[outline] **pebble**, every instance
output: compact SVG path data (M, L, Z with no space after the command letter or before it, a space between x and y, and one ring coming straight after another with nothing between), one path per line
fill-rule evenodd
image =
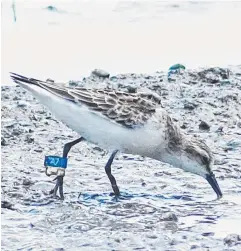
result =
M165 215L164 213L160 219L162 221L170 221L177 222L178 220L177 216L173 213L165 213Z
M20 100L22 99L18 96L15 96L13 99L15 101Z
M6 146L7 144L7 140L6 142L5 138L1 137L1 146Z
M184 122L180 127L183 129L187 129L188 127L188 123Z
M80 86L82 85L81 81L70 80L69 82L69 86L73 87Z
M101 69L94 69L91 74L95 76L105 78L109 78L110 74L107 72Z
M1 201L1 208L6 208L7 209L14 210L12 206L14 206L9 202L5 201Z
M39 153L43 152L43 149L37 148L39 149L34 149L34 151Z
M185 101L184 104L184 109L193 110L199 105L197 104L189 101Z
M214 236L214 233L212 232L206 232L201 234L203 235L201 236Z
M34 183L32 181L28 179L24 179L22 184L25 186L29 186Z
M54 80L50 78L49 78L45 80L47 81L46 82L50 83L54 83Z
M17 107L23 108L28 106L30 104L28 102L21 100L17 103Z
M199 129L202 130L210 130L210 125L204 121L201 121L199 125Z
M224 243L229 246L233 246L239 244L241 244L241 235L235 234L229 234L228 236L224 238Z
M131 85L127 86L127 89L129 93L136 93L137 91L137 87L133 86L129 86Z

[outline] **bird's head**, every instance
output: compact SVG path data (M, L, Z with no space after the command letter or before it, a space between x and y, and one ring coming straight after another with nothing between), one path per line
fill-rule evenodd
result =
M193 138L183 142L182 153L182 164L181 168L186 171L199 175L205 178L211 186L216 193L218 198L222 198L222 193L214 174L212 171L212 166L213 160L210 148L203 142L200 140Z

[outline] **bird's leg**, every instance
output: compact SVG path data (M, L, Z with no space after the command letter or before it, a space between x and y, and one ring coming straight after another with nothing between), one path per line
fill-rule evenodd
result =
M116 154L117 154L118 150L115 150L111 155L105 167L105 171L111 183L113 191L114 191L115 196L119 196L120 194L119 188L118 188L115 177L112 175L111 170L111 165L113 161Z
M56 184L54 188L50 192L51 195L52 193L55 197L59 188L59 193L60 197L63 201L64 198L63 193L63 176L58 176L53 180L56 180ZM67 158L69 152L72 147L83 140L85 138L81 137L75 140L65 144L63 150L63 158Z

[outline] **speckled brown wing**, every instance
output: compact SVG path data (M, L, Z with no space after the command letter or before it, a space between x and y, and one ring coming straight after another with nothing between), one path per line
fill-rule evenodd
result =
M139 94L131 94L123 92L113 90L109 89L100 89L102 90L94 89L79 88L77 89L69 89L68 92L71 96L75 97L75 100L85 105L90 109L94 111L98 112L116 122L126 127L131 128L138 126L144 125L147 120L151 117L155 110L159 102L143 97Z
M69 88L63 85L64 84L59 85L51 81L43 81L31 78L28 78L15 73L11 73L11 77L16 83L20 82L24 82L30 84L36 85L42 88L59 97L72 102L86 105L90 110L97 112L103 116L107 117L113 121L122 125L129 128L133 128L137 126L141 126L145 124L155 111L156 107L160 105L160 97L154 94L146 93L138 93L132 94L114 90L110 89L99 89L73 88Z

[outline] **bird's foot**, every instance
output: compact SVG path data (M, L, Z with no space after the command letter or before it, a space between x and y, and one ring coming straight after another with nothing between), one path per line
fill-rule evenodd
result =
M55 198L57 198L61 200L64 200L63 189L63 176L58 176L53 180L56 180L56 184L54 188L54 189L51 190L49 194L53 196ZM59 191L59 196L57 195L57 191Z

